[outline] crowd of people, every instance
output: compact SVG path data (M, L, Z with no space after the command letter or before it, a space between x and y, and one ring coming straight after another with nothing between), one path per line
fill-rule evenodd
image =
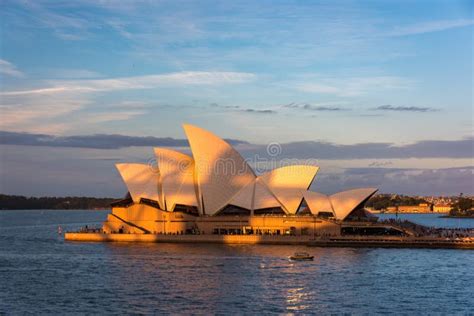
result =
M79 232L82 233L100 233L102 232L102 228L88 227L90 226L86 225L85 226L80 228Z

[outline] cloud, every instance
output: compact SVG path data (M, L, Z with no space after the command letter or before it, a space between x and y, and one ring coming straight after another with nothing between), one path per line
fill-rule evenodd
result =
M50 80L48 86L33 89L12 91L0 91L1 100L0 111L2 118L0 122L0 129L14 131L21 131L55 133L69 129L67 124L62 124L62 129L58 129L58 119L70 121L71 116L65 116L74 112L79 115L75 117L74 124L69 124L69 127L78 126L82 124L107 122L112 121L123 120L145 114L142 110L138 112L137 107L148 107L142 102L138 102L134 105L126 104L124 100L118 106L125 110L120 112L115 109L108 114L102 113L94 117L86 111L78 114L78 110L85 110L95 104L105 112L102 104L97 104L93 99L92 93L126 90L150 89L162 87L202 86L200 85L216 86L228 84L236 84L252 80L255 76L249 73L231 72L175 72L164 74L103 79L59 80ZM95 74L87 71L72 71L72 73L67 72L62 75L79 75L86 76ZM173 108L183 107L178 105ZM48 126L53 127L48 131ZM134 110L130 111L131 106Z
M227 109L240 109L240 106L234 105L223 105L216 103L211 103L210 105L211 107Z
M305 104L303 107L303 109L314 111L345 111L348 109L344 109L340 107L336 107L320 106L314 106L309 104Z
M90 115L90 118L87 119L88 122L97 123L101 123L115 121L123 121L135 118L135 117L143 115L147 113L146 111L124 111L120 112L114 111L116 112L99 113L95 113Z
M382 167L394 164L390 161L375 161L371 163L370 162L369 167Z
M19 97L5 97L1 98L0 111L0 129L8 130L38 132L56 133L68 128L66 123L71 123L71 113L83 109L90 101L79 96L64 96L60 95L54 96L43 96L39 99L33 95L28 95ZM50 130L45 126L50 126ZM59 118L63 119L56 121Z
M298 83L293 86L297 89L304 92L318 94L326 94L344 97L350 97L364 95L375 91L399 89L407 89L413 84L412 80L394 76L374 76L372 77L356 77L342 78L322 77L306 78L305 82Z
M216 103L211 103L209 107L222 109L227 110L229 110L233 112L243 112L247 113L264 114L275 114L278 112L275 110L269 109L249 108L242 108L241 106L235 105L223 105Z
M212 85L235 84L251 81L255 78L255 74L240 72L199 72L188 71L186 72L179 72L151 75L102 79L78 80L64 80L52 81L50 87L46 87L35 89L0 92L0 95L7 96L13 96L45 94L82 93L101 92L121 90L152 89L158 87L162 87L176 85Z
M454 28L464 27L469 26L474 24L474 19L457 19L455 20L442 20L432 21L406 26L396 28L387 35L392 36L401 36L421 34L442 31Z
M314 105L306 103L307 104L298 104L292 103L288 105L283 106L289 108L295 108L313 111L327 111L331 112L336 111L347 111L348 109L336 106L330 106Z
M274 110L266 109L253 109L247 108L249 109L244 109L240 111L243 112L252 113L263 114L274 114L278 113Z
M350 145L335 144L326 142L310 141L285 143L281 144L281 154L277 157L272 156L271 159L325 159L329 160L346 159L378 159L431 158L472 158L474 154L474 136L465 139L445 141L439 140L426 140L407 145L399 146L389 143L365 143ZM42 146L94 148L102 148L106 149L128 147L157 146L183 147L188 145L187 140L166 137L164 138L101 134L93 135L71 136L60 137L46 134L40 134L0 131L0 144ZM256 153L260 157L268 157L267 145L252 144L242 140L228 139L233 145L246 145L238 149L245 157L253 157Z
M119 34L123 37L127 39L131 39L133 38L133 34L131 32L127 31L126 25L127 24L122 21L113 19L105 22L111 27Z
M382 111L387 111L408 112L430 112L437 111L437 109L426 107L406 106L397 106L387 105L383 105L375 108L373 108L373 110Z
M27 23L36 27L44 28L45 27L50 29L53 35L63 40L83 40L90 36L90 30L100 26L97 21L84 13L80 14L66 13L61 12L61 7L54 3L50 3L34 1L27 1L29 0L20 2L14 4L27 12L19 17L20 22Z
M14 77L24 77L24 74L20 71L11 63L5 60L1 59L0 60L0 74L2 74Z
M474 194L474 186L471 181L474 175L474 166L467 166L458 168L426 169L409 169L381 168L352 168L344 170L342 173L336 174L328 172L323 169L318 173L317 179L313 184L311 189L328 193L332 193L351 188L364 187L378 187L381 193L391 193L415 195L457 195L462 192L468 195Z
M316 141L293 142L280 144L281 148L281 155L272 159L325 159L329 160L348 159L393 159L397 158L401 159L408 158L470 158L474 157L474 137L470 137L465 139L444 141L440 140L431 140L421 141L411 144L399 146L389 143L363 143L350 145L338 144ZM240 150L244 156L251 156L258 153L259 157L273 158L268 156L266 145L254 145L250 146L246 146Z
M37 146L60 147L84 148L107 149L115 149L127 147L151 147L155 146L172 147L186 147L189 145L187 139L176 139L167 137L163 138L153 137L128 136L115 134L103 134L72 136L62 136L62 137L44 134L21 133L15 132L0 131L0 144L9 145ZM243 144L247 142L232 139L225 139L230 143L234 145Z
M43 88L27 90L11 91L4 91L0 92L0 96L23 96L28 95L47 94L51 95L52 94L56 94L66 92L80 92L86 90L80 87L75 88L69 87L53 87L51 88Z

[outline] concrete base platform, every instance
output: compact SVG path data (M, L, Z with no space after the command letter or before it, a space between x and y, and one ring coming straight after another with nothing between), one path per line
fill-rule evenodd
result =
M170 235L148 234L112 234L90 233L65 233L65 240L71 241L92 242L144 242L167 243L216 243L239 244L269 244L292 245L307 245L311 238L310 236L281 236L259 235Z
M367 247L390 248L439 248L462 249L474 249L474 239L454 240L448 240L436 238L396 237L345 237L322 239L315 239L311 236L281 236L259 235L167 235L145 234L114 234L92 233L65 233L65 240L69 241L92 242L143 242L166 243L215 243L238 244L263 244L286 245L304 245L316 247Z

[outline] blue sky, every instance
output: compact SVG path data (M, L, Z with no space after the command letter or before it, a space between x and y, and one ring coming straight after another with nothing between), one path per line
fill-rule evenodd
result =
M252 143L316 141L344 145L376 142L404 146L423 141L461 141L473 138L473 52L474 2L468 1L128 1L1 1L0 82L0 130L21 133L37 133L60 136L106 134L184 138L181 123L191 123L208 129L223 137L242 140ZM447 168L473 165L472 156L458 158L420 157L416 160L383 161L381 165L391 168ZM19 182L18 187L9 186L10 180L22 176L8 171L10 154L24 149L10 145L3 149L2 191L38 194L68 194L67 186L39 193ZM327 167L346 170L346 166L368 167L372 162L349 162L340 156L341 163L330 163ZM38 147L27 148L34 155Z

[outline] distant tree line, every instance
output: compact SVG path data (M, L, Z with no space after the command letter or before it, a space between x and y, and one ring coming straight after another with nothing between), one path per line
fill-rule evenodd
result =
M465 197L461 194L457 200L452 206L452 208L450 212L449 211L449 216L464 217L474 217L474 203L473 199L466 197Z
M383 194L378 194L369 199L365 205L367 207L371 207L377 210L385 209L388 207L398 206L402 205L407 206L416 206L422 203L428 203L427 201L421 198L414 197L401 195Z
M3 210L37 209L91 209L110 208L110 204L117 201L117 199L109 198L79 197L30 197L11 195L0 194L0 209Z

